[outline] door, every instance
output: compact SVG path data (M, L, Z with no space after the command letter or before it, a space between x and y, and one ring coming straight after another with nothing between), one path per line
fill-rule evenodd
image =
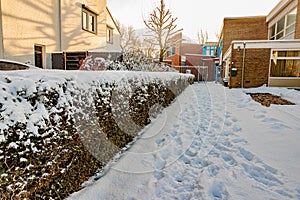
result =
M45 47L42 45L34 45L34 54L35 66L40 68L44 68L44 55Z

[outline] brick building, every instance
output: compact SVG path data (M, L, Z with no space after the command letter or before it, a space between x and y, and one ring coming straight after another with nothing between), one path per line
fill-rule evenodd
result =
M266 84L270 86L300 87L300 24L299 5L298 0L287 0L285 1L280 1L271 11L266 17L252 17L230 18L225 18L221 38L218 44L218 55L220 55L220 60L222 64L223 73L222 74L224 82L228 83L229 87L257 87Z
M265 50L256 50L255 53L257 55L250 56L249 52L240 51L240 49L232 52L232 42L235 40L266 40L268 37L268 28L265 16L254 16L252 17L245 17L229 18L225 18L223 22L223 27L221 35L221 41L218 43L222 43L222 50L220 55L222 62L222 76L224 79L224 81L228 81L230 87L242 87L241 78L242 65L248 64L246 65L252 67L246 70L244 76L247 87L255 87L267 83L267 79L263 78L256 77L259 76L268 77L268 68L269 68L267 64L263 65L262 64L266 58L269 59L268 56L270 56L269 52ZM244 52L248 54L247 59L243 59ZM261 70L252 70L258 66ZM232 68L233 70L232 75L231 74Z
M195 75L195 80L201 80L212 81L216 79L214 73L215 69L214 62L214 56L209 56L203 55L203 46L199 44L193 43L186 43L181 33L174 36L177 42L173 46L169 47L165 60L175 67L179 72L184 73L190 72Z

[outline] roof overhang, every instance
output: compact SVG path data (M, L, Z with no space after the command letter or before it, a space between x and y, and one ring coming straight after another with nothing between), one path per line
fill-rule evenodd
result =
M283 12L284 9L288 6L294 7L297 6L297 0L281 0L269 13L266 18L266 22L268 23L280 13Z
M300 49L300 39L297 39L293 40L240 40L232 41L232 45L233 49L276 49Z

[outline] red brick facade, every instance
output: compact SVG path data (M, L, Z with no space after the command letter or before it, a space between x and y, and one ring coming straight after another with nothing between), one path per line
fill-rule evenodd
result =
M257 17L251 17L229 18L225 18L223 24L222 37L223 35L223 43L222 54L224 55L228 49L231 45L232 40L264 40L268 39L268 27L266 21L266 17L264 16L259 16Z
M236 76L230 76L229 87L234 88L238 88L243 86L244 88L257 87L261 86L268 83L269 65L270 53L270 49L245 49L245 59L243 59L243 53L243 49L238 50L236 49L232 49L231 62L232 64L230 69L230 73L232 73L232 68L236 68L237 72ZM242 85L242 83L243 60L244 60L244 80Z
M213 81L214 79L214 65L213 58L209 57L202 56L203 46L199 44L191 43L183 43L182 34L179 34L175 36L177 43L173 45L173 47L175 51L172 56L166 57L166 61L170 61L171 65L175 66L178 71L182 73L186 73L186 70L191 70L191 73L195 75L195 80L201 80L203 79L196 68L190 67L188 66L201 66L203 65L208 66L208 76L207 81ZM185 56L186 60L185 64L181 62L182 58L182 56ZM183 66L184 65L187 67L180 67L178 66ZM211 59L209 60L202 60L204 59ZM202 73L204 72L199 72Z
M268 28L265 16L259 16L257 17L251 17L229 18L225 18L222 31L223 43L222 53L224 57L224 55L228 49L232 48L232 54L231 52L230 60L229 73L230 71L229 87L235 88L238 87L257 87L268 83L269 60L270 56L270 49L245 49L245 57L243 60L243 48L238 50L231 47L232 41L237 40L268 40ZM232 76L232 68L236 68L237 72L236 76ZM222 76L225 77L225 63L222 64L223 70ZM244 80L242 84L242 79L243 63L244 65Z

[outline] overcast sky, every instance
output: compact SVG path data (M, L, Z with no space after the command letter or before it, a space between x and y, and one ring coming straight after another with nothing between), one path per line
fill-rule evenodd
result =
M208 32L210 40L215 40L215 33L221 29L224 16L225 17L254 16L267 15L280 0L205 0L207 1L199 0L167 0L165 1L173 16L178 17L177 24L179 28L183 28L183 34L188 36L193 39L197 38L197 32L201 29ZM160 0L107 0L107 5L115 19L126 25L132 25L134 28L139 29L144 28L143 19L147 19L152 10L159 4Z

